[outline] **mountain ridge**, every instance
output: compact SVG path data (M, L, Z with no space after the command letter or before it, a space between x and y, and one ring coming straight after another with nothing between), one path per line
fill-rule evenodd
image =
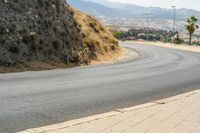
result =
M169 9L157 7L145 7L132 4L121 3L117 2L111 2L106 0L100 1L102 2L95 0L68 0L69 4L85 12L95 16L126 16L142 14L151 14L156 17L161 18L168 18L173 16L173 9ZM188 17L192 15L194 15L198 17L200 17L200 11L199 11L192 9L182 8L176 10L177 15L177 19L180 20L186 19Z
M130 4L126 4L114 2L112 2L105 0L101 1L95 0L68 0L69 4L78 9L86 13L94 16L107 25L115 26L123 28L133 27L134 28L145 28L147 25L147 13L149 17L150 26L157 29L169 30L173 30L174 9L168 9L157 7L144 7L136 5ZM185 30L184 26L187 18L193 15L197 17L198 18L200 18L200 11L199 11L192 9L180 8L182 9L176 9L176 30L180 32L185 32Z
M118 8L116 7L120 8L123 7L127 6L125 7L130 6L134 6L146 8L158 8L168 10L174 10L169 8L164 8L157 6L143 6L131 3L127 3L117 2L112 2L108 0L101 0L101 2L98 0L82 0L84 1L88 1L97 3L103 5L114 8ZM181 7L183 8L176 8L179 10L183 10L181 9L193 11L200 12L200 10L193 9L189 8Z

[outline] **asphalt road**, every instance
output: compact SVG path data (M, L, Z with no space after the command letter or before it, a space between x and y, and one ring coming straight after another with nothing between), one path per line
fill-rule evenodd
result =
M131 60L114 64L72 68L68 69L36 72L28 72L8 74L0 74L0 133L11 133L29 128L33 128L65 121L86 116L105 112L117 109L131 106L171 96L200 88L200 54L146 45L138 44L121 44L132 49L136 49L140 54L140 58L136 60Z

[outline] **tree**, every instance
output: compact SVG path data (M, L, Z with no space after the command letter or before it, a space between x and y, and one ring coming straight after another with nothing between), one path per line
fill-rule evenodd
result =
M113 36L118 39L121 39L123 33L120 31L113 31Z
M200 27L196 24L198 20L195 16L191 16L191 17L187 19L187 23L185 27L186 27L186 29L189 33L189 45L192 45L192 36L195 31L195 30L199 28Z
M175 44L181 44L182 42L182 38L181 40L180 36L178 32L175 36L174 41Z

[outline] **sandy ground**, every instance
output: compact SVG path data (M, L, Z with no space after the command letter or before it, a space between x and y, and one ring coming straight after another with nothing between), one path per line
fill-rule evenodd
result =
M26 64L18 64L15 66L5 67L7 66L0 66L0 73L12 73L17 72L32 71L36 71L49 70L67 68L71 68L76 66L78 65L72 64L67 64L60 62L47 62L49 63L34 61L36 62L30 62Z
M129 50L125 48L119 48L121 49L115 52L111 53L110 53L103 55L104 56L99 55L97 60L92 60L90 64L90 65L105 64L111 63L112 64L123 60L127 60L129 58L136 58L140 55L135 51L133 50Z
M136 41L127 41L127 43L128 43L132 42L130 43L145 44L157 46L168 48L177 49L187 51L195 52L200 53L200 46L195 46L183 45L177 44L179 45L170 43L156 42L152 42L144 41L146 42Z

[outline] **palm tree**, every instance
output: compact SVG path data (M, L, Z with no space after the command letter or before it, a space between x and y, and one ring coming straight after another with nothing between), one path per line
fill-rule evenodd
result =
M199 28L200 27L196 24L198 20L195 16L191 16L191 17L187 19L187 23L185 27L186 27L186 29L189 33L189 45L192 45L192 36L195 31L195 30Z

